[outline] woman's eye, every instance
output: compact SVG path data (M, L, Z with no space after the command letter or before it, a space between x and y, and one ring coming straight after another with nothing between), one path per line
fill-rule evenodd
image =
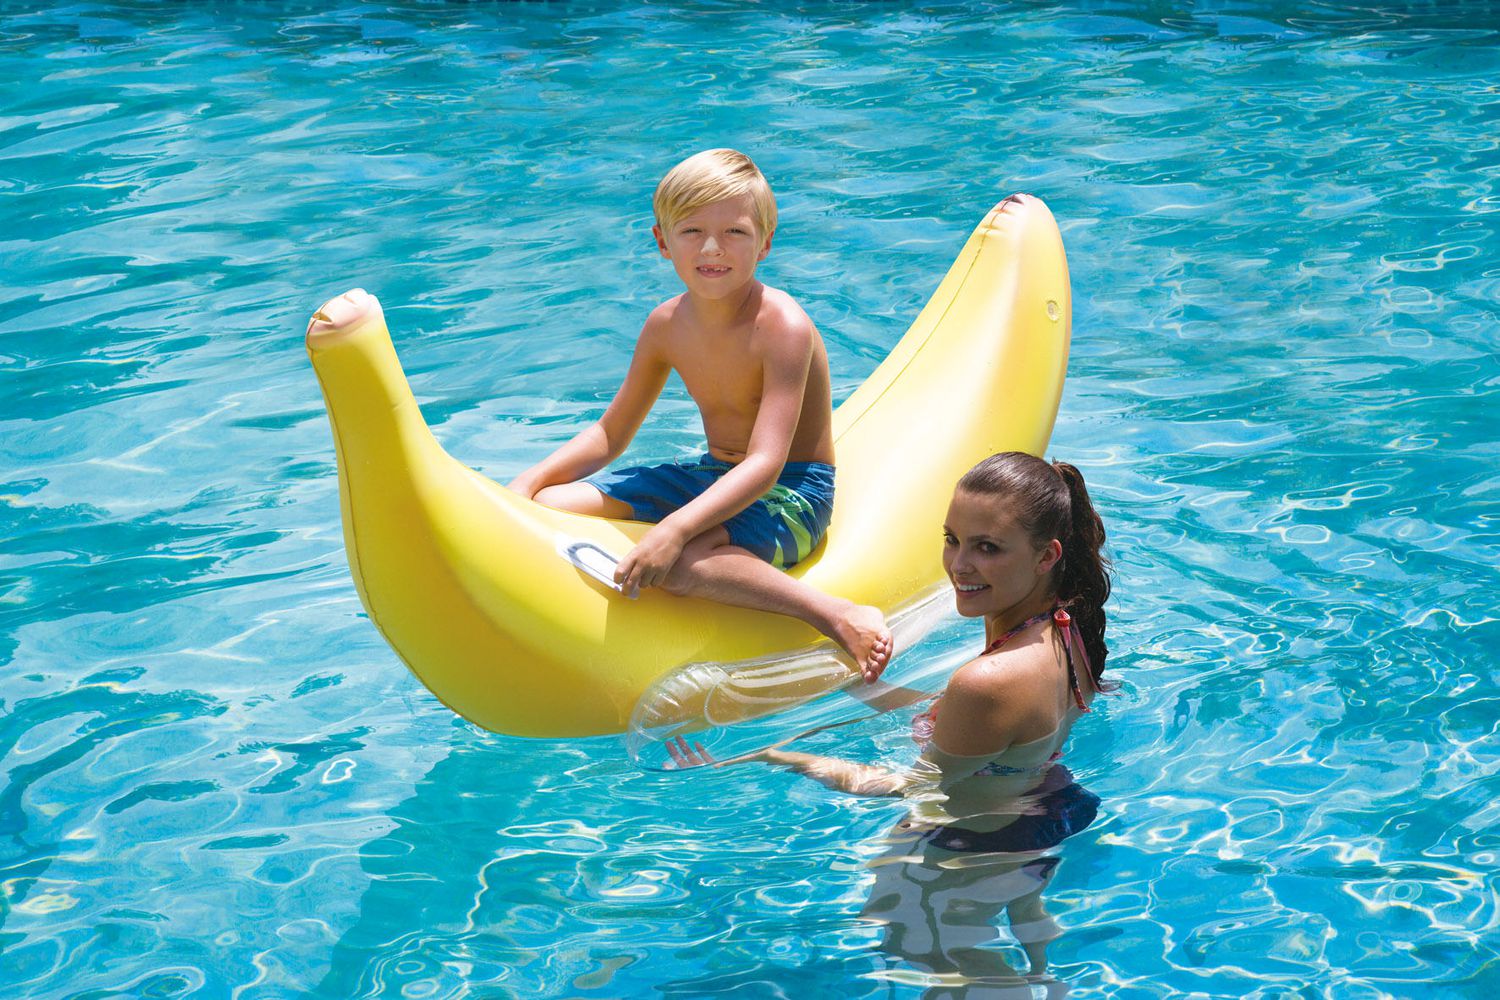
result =
M952 534L944 533L943 537L944 545L953 546L957 545L957 540Z
M997 546L991 543L981 543L978 547L979 551L984 554L989 555L997 553L999 549Z

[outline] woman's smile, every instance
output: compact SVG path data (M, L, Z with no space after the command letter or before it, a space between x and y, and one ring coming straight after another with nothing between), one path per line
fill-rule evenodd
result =
M953 498L944 528L943 565L956 591L956 607L964 617L1007 618L1022 605L1031 603L1039 589L1046 588L1054 560L1047 557L1046 547L1039 547L1017 520L1008 501L995 497L958 491Z

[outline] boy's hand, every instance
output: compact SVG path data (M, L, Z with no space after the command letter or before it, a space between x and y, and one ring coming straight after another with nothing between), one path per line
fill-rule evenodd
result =
M661 585L681 555L687 541L666 524L658 524L649 531L635 547L620 560L615 573L615 579L629 598L636 598L641 588Z

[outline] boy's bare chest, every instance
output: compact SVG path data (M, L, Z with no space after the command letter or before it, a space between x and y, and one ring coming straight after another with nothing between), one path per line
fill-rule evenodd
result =
M755 410L761 397L763 381L761 360L745 341L725 337L684 345L672 351L669 360L682 379L688 391L700 408L706 410Z

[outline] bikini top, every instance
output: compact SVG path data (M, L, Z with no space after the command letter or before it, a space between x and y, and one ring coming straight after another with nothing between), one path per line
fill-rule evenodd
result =
M1052 610L1035 615L1005 633L987 645L979 656L988 655L1003 647L1011 638L1038 622L1051 618L1059 630L1065 653L1070 688L1079 711L1086 714L1090 709L1084 699L1074 666L1073 649L1077 627L1072 618L1063 606L1059 605ZM913 738L924 750L931 744L940 698L928 709L912 720ZM1061 757L1060 751L1055 753L1045 762L1033 768L1020 768L993 761L978 770L975 774L1008 775L1031 773L1042 770ZM1080 654L1087 668L1088 659L1080 634L1077 638Z

